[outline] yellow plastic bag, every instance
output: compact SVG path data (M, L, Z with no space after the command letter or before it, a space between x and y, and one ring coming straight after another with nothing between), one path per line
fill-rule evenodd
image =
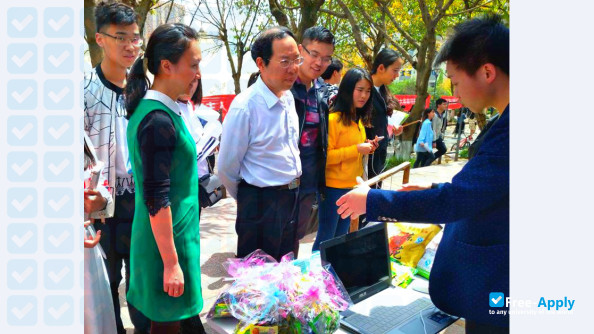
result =
M428 224L393 223L395 224L388 224L388 233L390 253L393 258L398 262L404 265L416 268L418 262L424 254L426 246L441 229L440 225Z

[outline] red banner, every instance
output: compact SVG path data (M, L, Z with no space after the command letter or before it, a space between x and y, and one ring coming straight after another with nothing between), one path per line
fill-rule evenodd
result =
M229 108L231 103L236 95L230 95L219 95L207 96L202 98L202 104L216 111L220 111L222 116L223 121Z
M410 111L415 103L417 96L418 95L394 95L394 96L400 103L403 108L402 110L407 112L411 112ZM427 98L425 102L425 108L429 108L430 104L430 96L427 96Z
M441 98L446 100L447 102L448 100L448 109L458 109L463 107L463 106L459 101L459 99L453 96L441 96Z

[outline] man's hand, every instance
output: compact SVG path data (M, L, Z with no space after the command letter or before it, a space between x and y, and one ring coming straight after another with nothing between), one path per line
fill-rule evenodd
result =
M397 190L398 191L406 191L404 192L410 191L414 191L430 189L432 184L430 183L426 184L425 183L421 184L406 184L402 185L402 188Z
M98 231L97 231L95 236L94 238L88 237L85 236L84 241L84 248L92 248L96 246L99 242L101 237L101 230L100 230ZM91 224L91 221L85 221L84 224L85 229L87 227Z
M358 186L337 200L336 205L339 207L337 211L340 216L344 219L350 216L353 220L366 212L366 207L367 195L370 189L367 185L364 184L364 180L360 177L357 177Z
M84 212L89 213L101 210L105 207L107 202L105 198L103 198L99 191L90 189L84 189Z
M182 295L184 291L184 276L178 262L173 265L168 265L164 266L163 281L164 292L168 293L169 296L174 297L178 297Z
M436 148L436 144L435 141L432 145L433 148Z

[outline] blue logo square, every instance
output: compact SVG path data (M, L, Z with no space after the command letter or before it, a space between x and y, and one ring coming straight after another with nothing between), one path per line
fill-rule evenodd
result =
M44 84L44 105L46 109L51 110L68 110L73 107L74 99L74 86L72 80L54 79L46 80Z
M44 120L44 141L46 145L51 146L71 146L74 142L74 119L70 116L47 116Z
M44 48L44 68L46 73L53 74L62 74L71 73L74 68L74 47L70 44L47 44Z
M73 154L69 152L49 152L44 155L44 177L46 181L53 182L64 182L71 181L74 176L74 167Z
M9 188L7 194L7 213L10 218L33 218L37 216L37 190L34 188Z
M34 44L9 44L7 50L7 67L9 73L18 74L31 74L37 72L37 46Z
M34 152L10 152L7 156L7 176L9 181L14 182L34 182L37 178L37 154Z
M37 36L37 10L32 7L14 7L8 9L7 14L7 28L8 36L14 38L29 38Z
M32 290L36 288L37 284L37 260L26 260L20 259L18 260L14 260L8 261L7 266L7 287L12 290Z
M7 84L7 105L9 109L16 110L34 110L37 106L37 82L34 80L10 80Z
M7 120L7 143L12 146L33 146L37 144L37 117L33 116L10 116Z
M44 265L44 285L47 290L68 290L73 288L74 284L74 266L72 260L47 260Z
M492 307L503 307L505 303L505 298L503 293L501 292L491 292L489 295L489 306Z
M74 212L74 194L72 188L46 188L44 192L44 213L45 217L50 218L69 218L73 216Z
M44 320L46 325L51 326L65 326L72 325L74 320L74 302L73 297L69 296L49 296L44 299Z
M44 12L44 32L46 37L55 38L62 38L69 37L73 36L74 26L74 12L72 8L62 7L54 7L52 8L46 8Z
M8 225L7 230L7 249L9 253L14 254L34 254L37 250L37 227L35 224L23 223L17 224L13 223Z
M7 323L12 326L32 326L36 325L37 321L37 298L33 296L14 295L7 298Z
M72 224L46 224L44 228L44 252L50 254L72 254L74 247L74 230Z

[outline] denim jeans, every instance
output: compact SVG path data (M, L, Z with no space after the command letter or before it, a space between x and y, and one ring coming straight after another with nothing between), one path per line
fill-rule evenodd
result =
M319 201L319 225L316 239L313 245L312 251L317 251L321 242L328 240L341 235L347 234L350 226L350 218L342 219L337 212L338 208L336 205L336 201L342 196L352 189L342 189L327 187L325 189L325 199Z

